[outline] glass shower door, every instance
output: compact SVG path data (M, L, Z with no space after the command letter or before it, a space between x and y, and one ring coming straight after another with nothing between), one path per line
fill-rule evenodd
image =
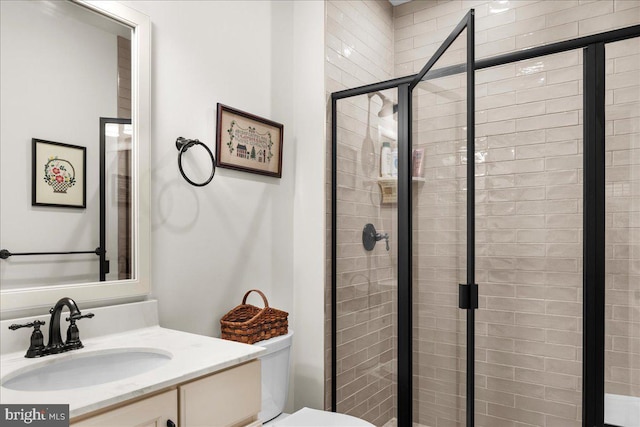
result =
M397 145L397 119L396 108L397 92L396 88L339 99L336 103L335 130L335 246L335 351L334 356L335 382L333 386L336 411L363 419L379 427L395 424L397 408L397 266L397 172L394 162Z
M477 365L476 422L477 427L493 427L499 425L526 425L576 427L582 426L583 334L584 218L584 145L581 118L583 114L583 71L580 61L583 53L578 49L488 68L477 71L478 86L477 115L483 119L477 126L478 190L476 194L477 246L476 272L480 282L481 307L476 318Z
M640 40L636 38L605 45L606 70L605 75L605 225L605 344L604 401L605 425L628 427L640 425Z
M411 181L411 213L412 261L411 270L413 359L412 386L414 426L474 426L474 317L477 306L477 287L474 275L474 130L473 13L472 9L425 66L410 86Z

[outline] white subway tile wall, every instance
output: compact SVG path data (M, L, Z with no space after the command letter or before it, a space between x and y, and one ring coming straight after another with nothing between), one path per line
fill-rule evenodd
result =
M413 364L414 422L427 426L436 426L444 420L454 424L465 418L460 409L465 407L466 349L466 312L458 308L458 283L466 283L466 191L467 187L466 118L466 73L452 76L422 81L413 91L413 148L424 150L425 182L413 184L413 282L412 286L414 327L413 332ZM454 44L434 65L434 70L453 63L465 56L466 43L459 43L465 41L466 29ZM500 348L500 340L496 340L494 348ZM502 376L498 369L495 375Z
M476 419L479 426L555 425L578 426L581 418L582 334L582 160L581 103L573 100L582 90L581 52L573 51L495 68L515 68L512 77L503 72L501 76L480 85L508 88L513 95L511 106L492 107L490 103L483 104L489 118L515 121L515 129L488 133L478 138L488 138L487 148L478 148L478 156L486 160L487 174L477 177L479 202L477 248L477 275L480 288L480 309L477 315L478 359L490 368L500 367L505 376L498 378L489 373L478 373ZM499 149L513 151L514 160L497 159L491 154L497 148L489 142L496 137L500 137ZM491 181L500 176L504 179L500 182L501 198L481 197L485 191L494 192ZM514 211L496 213L491 207L496 204L514 204ZM549 83L548 76L561 74L565 83ZM572 369L558 370L557 363L568 364ZM495 348L493 337L501 339L502 348ZM495 391L502 393L497 397L491 394ZM493 68L483 71L490 74Z
M458 22L470 8L475 8L476 24L476 58L478 59L592 34L640 23L640 3L635 0L535 0L488 1L484 0L415 0L394 8L395 37L394 41L395 51L394 69L396 78L418 72Z
M606 304L605 341L605 389L607 393L640 397L640 38L610 44L606 46L606 81L607 101L605 109L606 127L606 227L605 300Z
M382 204L377 179L379 172L381 140L390 140L378 132L380 103L363 95L338 102L337 195L337 338L337 410L365 419L377 425L383 425L395 416L396 328L396 308L397 280L395 275L397 212L395 205ZM368 223L374 224L379 233L388 233L390 237L390 250L386 251L385 240L380 240L372 251L365 250L362 241L363 227ZM370 158L365 152L364 141L370 142L372 150L376 147ZM373 159L368 169L362 156Z
M118 114L118 118L131 118L131 41L120 36L117 37L118 55L118 97L117 102Z
M476 331L476 424L480 426L581 426L582 328L582 52L577 50L476 72L476 121L477 281L481 289ZM433 81L418 90L414 142L425 149L426 183L414 184L415 263L414 304L414 422L427 426L464 426L465 365L464 318L457 308L457 282L464 283L465 231L464 202L466 155L464 151L464 81L458 75ZM634 0L558 1L415 0L391 9L386 1L327 1L327 93L418 72L470 7L476 9L476 58L482 58L640 23L640 2ZM632 40L607 45L606 133L607 139L606 384L606 392L640 397L640 41ZM339 102L339 142L346 147L339 155L338 181L353 188L338 188L339 227L352 233L339 238L338 272L353 272L375 278L377 285L395 284L395 258L357 256L362 221L374 219L394 229L396 210L378 206L370 199L376 187L358 188L363 179L358 176L361 144L367 129L366 101ZM372 378L356 379L356 372L367 371L363 350L349 335L367 336L356 327L338 338L348 338L338 352L346 368L351 363L362 363L339 393L339 411L360 415L373 408L376 401L365 403L365 397L373 395ZM351 297L368 286L385 301L395 298L368 282L357 290L345 289L340 310L350 307L362 310L338 320L347 324L371 316L361 300ZM443 66L464 61L463 43L458 43L439 63ZM371 137L376 141L376 114L369 114ZM395 324L395 301L390 308L380 306ZM330 366L327 362L327 408L330 401ZM327 333L327 359L330 363L330 337ZM372 422L381 426L387 421L381 417ZM330 190L330 169L326 188Z
M396 411L396 305L397 283L395 266L396 252L397 210L395 204L382 204L377 180L380 170L380 152L382 140L395 142L396 123L391 120L384 121L377 116L383 103L379 96L363 95L338 101L337 137L337 294L337 412L354 415L380 426L394 419ZM326 84L328 101L330 92L393 78L393 7L386 1L326 1ZM326 342L326 409L331 407L330 274L327 275ZM362 242L363 227L368 223L373 223L378 232L390 234L390 251L385 250L385 241L379 241L373 251L365 251ZM327 194L330 194L331 170L327 168ZM331 240L328 234L327 251L329 274ZM397 99L396 90L383 93L392 100ZM327 164L330 168L331 143L328 138ZM327 216L328 233L332 223ZM383 125L389 130L380 130Z
M476 125L477 245L477 277L481 296L477 327L476 424L484 426L566 426L581 425L582 264L582 53L576 51L479 71L476 76ZM607 355L606 388L609 393L640 396L640 314L638 269L638 233L639 219L638 178L638 108L640 80L637 39L622 47L608 46L607 133L607 170L608 243L607 276ZM468 1L416 1L394 9L396 22L403 22L396 34L396 77L417 72L469 7L476 8L476 58L480 58L640 23L640 2L517 1L505 2ZM434 343L418 345L426 353L419 356L421 366L431 366L431 377L417 382L414 421L427 426L464 425L464 408L463 347L456 349L458 363L441 367L439 346L461 340L461 321L455 326L422 321L414 334L418 339L432 331ZM438 283L438 267L451 276L450 265L418 255L417 263L435 269L430 283ZM459 389L456 394L439 371L458 368ZM446 145L445 134L455 141L453 125L427 137ZM436 27L422 31L411 27L411 15L416 26L428 16L436 19ZM432 300L428 313L439 321L444 312L441 301ZM434 204L453 197L435 182L436 195L429 197ZM442 14L456 15L445 26ZM450 230L452 236L462 242L459 230ZM436 173L435 179L447 176L453 171ZM418 302L413 310L424 309L424 302ZM441 161L435 152L431 163ZM422 119L434 112L428 109Z

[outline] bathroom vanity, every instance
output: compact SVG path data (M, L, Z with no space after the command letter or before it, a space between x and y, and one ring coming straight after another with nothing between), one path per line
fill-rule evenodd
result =
M84 348L64 353L29 359L24 357L29 341L29 331L9 331L9 323L32 319L18 319L0 322L2 342L0 402L4 404L16 403L31 404L69 404L71 426L103 426L124 425L157 426L261 426L257 418L261 405L261 367L257 357L263 354L264 348L158 327L156 301L145 302L91 309L96 318L80 326ZM44 315L41 320L48 320Z
M260 361L253 361L187 382L181 383L166 390L136 398L105 410L95 411L84 416L72 418L71 425L78 427L124 425L149 426L166 426L178 419L177 426L245 426L250 427L262 425L257 417L260 407Z

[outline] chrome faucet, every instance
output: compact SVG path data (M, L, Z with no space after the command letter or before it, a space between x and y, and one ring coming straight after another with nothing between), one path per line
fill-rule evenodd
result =
M26 327L33 327L34 330L31 336L31 344L25 356L28 358L41 357L51 354L55 354L81 348L84 348L79 336L79 331L76 325L76 321L83 318L90 318L94 317L94 313L89 313L82 315L74 300L67 297L63 297L48 311L51 315L49 323L49 340L46 346L43 345L43 336L40 327L46 323L38 320L23 325L13 324L8 328L14 330ZM63 342L60 329L60 319L62 311L65 306L69 308L70 315L66 320L70 322L66 335L67 339Z

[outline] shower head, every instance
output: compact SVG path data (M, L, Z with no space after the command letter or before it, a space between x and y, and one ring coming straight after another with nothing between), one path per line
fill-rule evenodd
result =
M379 118L390 116L397 112L397 104L394 104L393 101L380 92L375 92L367 94L370 99L374 96L378 95L382 101L382 105L378 114Z

